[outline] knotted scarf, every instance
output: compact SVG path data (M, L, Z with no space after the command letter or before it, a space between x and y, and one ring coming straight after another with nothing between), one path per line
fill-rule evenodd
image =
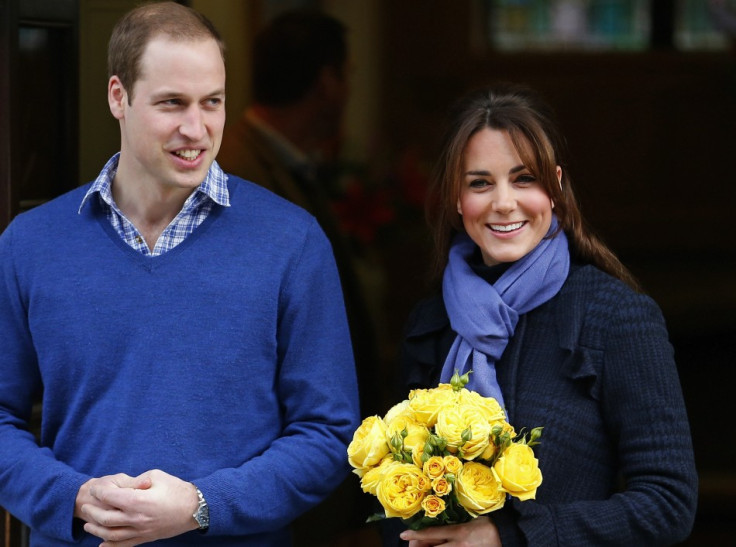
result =
M456 369L462 374L471 370L470 380L466 387L488 397L493 397L504 407L503 397L496 376L495 364L501 357L515 330L519 316L532 310L550 299L558 293L567 276L570 262L567 239L563 231L550 238L557 228L557 220L554 215L547 235L531 252L515 262L492 285L471 270L469 262L477 246L467 234L458 234L452 242L448 263L443 274L443 296L452 329L458 333L442 369L441 382L448 384Z

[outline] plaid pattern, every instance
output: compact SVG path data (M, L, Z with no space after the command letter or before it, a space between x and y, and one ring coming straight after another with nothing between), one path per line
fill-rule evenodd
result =
M216 203L226 207L230 206L226 175L215 161L212 165L203 182L186 200L181 210L162 233L151 252L142 236L136 228L125 216L116 205L112 196L111 185L117 170L120 153L116 153L106 164L84 197L80 205L79 212L83 209L84 205L93 194L97 193L108 218L115 230L126 243L134 249L147 256L158 256L174 248L193 232L206 218Z

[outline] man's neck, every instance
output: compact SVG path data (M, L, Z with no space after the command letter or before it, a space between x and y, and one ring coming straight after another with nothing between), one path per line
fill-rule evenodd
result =
M141 234L150 250L153 250L158 239L164 230L181 210L186 200L193 190L185 188L164 187L160 185L141 183L131 183L119 169L112 183L111 188L113 198L117 206L125 216L136 228Z

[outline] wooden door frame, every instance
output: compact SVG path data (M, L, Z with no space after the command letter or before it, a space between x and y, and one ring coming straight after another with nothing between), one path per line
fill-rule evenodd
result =
M17 168L13 152L13 143L17 141L17 97L13 90L12 75L17 73L18 45L18 0L0 0L0 107L2 114L0 118L0 232L7 226L12 218L17 212L18 198L13 181L17 180L16 172Z
M18 3L13 0L0 0L0 106L2 114L0 118L0 233L5 228L16 213L18 200L13 182L16 178L14 174L15 165L12 152L12 143L17 141L15 135L17 130L15 100L11 77L16 71L18 34ZM3 547L16 547L21 545L22 524L3 508L0 512L0 536Z
M78 65L79 5L78 0L0 0L0 233L5 229L12 219L21 209L21 193L20 182L22 150L20 106L29 106L21 103L20 88L22 80L19 76L21 51L19 39L21 26L67 29L71 55L69 62L70 68L64 72L60 85L63 89L65 101L62 110L64 135L59 139L67 157L73 158L70 165L61 167L66 173L67 178L76 182L78 167ZM0 506L0 539L2 547L23 547L28 545L29 535L28 528ZM39 110L47 105L38 105Z

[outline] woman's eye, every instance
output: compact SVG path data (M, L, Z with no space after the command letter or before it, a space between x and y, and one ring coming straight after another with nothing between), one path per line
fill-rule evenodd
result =
M489 184L487 180L481 179L475 179L470 182L469 185L472 188L481 188L485 187Z
M517 178L515 182L523 184L528 184L536 182L536 178L533 175L529 174L524 174L526 175L521 175Z

